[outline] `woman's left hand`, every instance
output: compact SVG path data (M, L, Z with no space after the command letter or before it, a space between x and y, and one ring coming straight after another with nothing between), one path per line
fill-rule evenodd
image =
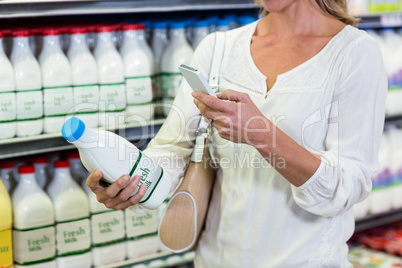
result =
M270 129L273 125L261 112L251 99L248 94L228 89L221 93L217 93L217 98L211 96L201 92L193 92L194 102L203 116L207 119L212 119L212 125L218 132L221 138L237 143L245 143L257 148L263 148L260 146L267 146L267 140Z

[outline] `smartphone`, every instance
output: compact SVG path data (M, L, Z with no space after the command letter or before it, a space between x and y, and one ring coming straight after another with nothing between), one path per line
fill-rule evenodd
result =
M215 93L209 85L205 78L204 78L199 70L193 68L183 64L182 63L179 67L180 72L181 72L186 80L194 91L199 91L210 95L216 97Z

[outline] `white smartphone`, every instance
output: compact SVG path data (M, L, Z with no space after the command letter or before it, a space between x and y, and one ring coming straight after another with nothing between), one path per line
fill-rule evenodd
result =
M180 72L181 72L186 80L194 91L199 91L210 95L216 97L215 93L209 85L205 78L204 78L199 70L193 68L183 64L182 63L179 67Z

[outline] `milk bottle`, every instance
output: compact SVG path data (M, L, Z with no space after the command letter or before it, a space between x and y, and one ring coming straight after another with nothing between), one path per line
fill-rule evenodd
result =
M88 199L85 193L77 183L72 178L69 171L70 166L68 161L54 161L55 175L48 188L48 192L52 199L55 207L56 227L57 255L56 259L58 268L71 267L71 268L80 267L91 267L92 263L91 248L91 239L89 215L89 206Z
M124 77L124 69L123 62L119 53L116 49L112 41L112 26L101 26L97 28L97 44L94 53L97 64L100 89L100 103L99 107L100 113L99 124L102 126L115 126L124 123L126 104L126 97Z
M230 30L233 29L237 28L238 26L236 19L236 15L234 14L225 14L223 18L224 19L229 21L229 28Z
M1 65L0 74L0 134L0 139L5 139L14 137L16 134L16 105L15 82L14 71L12 66L9 60L5 54L3 49L2 34L0 31L0 67Z
M226 19L222 19L217 22L217 30L220 31L226 31L230 30L230 23L232 22Z
M145 39L145 24L127 24L123 26L123 43L120 50L124 65L126 88L127 103L126 114L126 121L138 120L139 119L150 120L154 115L152 101L153 96L152 81L154 70L153 54ZM135 114L135 117L131 118L129 117Z
M5 186L1 178L0 179L0 202L1 206L0 213L0 267L5 268L13 268L13 260L12 237L12 209L9 195Z
M23 30L13 32L13 47L11 55L11 60L14 67L16 83L17 117L17 136L30 136L40 134L43 130L43 108L42 85L41 71L38 62L32 53L29 47L29 36L28 31Z
M35 171L33 166L20 166L19 171L20 181L12 196L13 212L14 217L13 232L13 246L15 267L18 268L29 266L35 268L56 268L56 263L55 259L56 251L55 233L54 222L54 208L50 198L37 184L34 176Z
M51 133L58 132L64 123L65 117L67 114L72 113L73 103L73 96L70 63L60 47L59 38L59 33L57 29L48 28L43 31L43 48L39 58L42 71L42 77L44 92L44 129L45 133Z
M106 181L112 183L124 174L128 174L132 177L139 175L142 179L133 194L137 192L140 186L145 183L146 185L146 194L139 202L144 208L154 209L160 206L170 191L171 184L171 180L167 173L151 159L145 155L127 140L113 133L101 129L95 130L86 127L84 123L77 118L70 118L64 125L62 131L63 137L78 148L82 162L88 171L92 172L97 169L101 171Z
M207 20L199 20L194 23L193 28L194 35L192 45L194 49L195 50L200 42L209 34L209 21Z
M126 227L127 237L127 258L134 258L143 256L155 253L158 251L158 245L159 241L157 233L158 223L158 216L157 214L158 210L147 210L142 208L138 206L135 206L125 210Z
M68 57L71 65L74 102L74 108L75 116L81 119L90 127L98 127L98 122L99 110L98 106L99 98L98 73L95 59L88 48L85 35L87 31L82 27L75 27L70 30L70 34L71 40L68 52Z
M81 187L83 187L87 194L89 201L91 217L92 240L92 247L93 265L95 266L108 264L120 261L126 259L125 229L124 211L117 211L106 208L102 203L98 202L96 195L89 188L86 183L86 180L90 173L84 169L80 176L82 177Z
M155 90L154 97L154 101L157 105L155 107L155 113L159 115L163 115L162 102L161 104L163 94L162 93L162 89L161 66L161 61L162 55L165 49L168 44L167 31L167 22L154 22L152 28L153 26L151 45L154 57L155 74L154 79L154 86Z
M43 190L46 187L49 181L49 176L47 168L49 164L49 161L47 157L37 157L33 159L33 161L35 169L35 176L38 186L42 188Z
M4 184L6 188L9 193L12 193L16 185L16 182L13 175L14 163L10 162L2 162L4 163L0 163L0 178L2 179Z
M175 22L170 24L170 41L163 54L161 62L162 80L162 84L164 100L164 114L167 116L177 92L178 89L181 83L182 76L177 67L181 64L189 64L193 54L193 50L186 40L185 26L185 22Z

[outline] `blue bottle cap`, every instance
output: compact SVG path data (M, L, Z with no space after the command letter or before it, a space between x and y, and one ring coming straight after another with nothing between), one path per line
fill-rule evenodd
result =
M178 29L185 28L186 26L186 22L182 21L173 21L175 22L171 22L169 26L170 26L170 29Z
M195 21L193 24L193 27L197 28L204 27L209 27L210 21L206 20L197 20L199 21Z
M73 142L77 141L81 137L85 130L85 126L84 122L79 119L75 117L71 117L73 118L68 119L64 124L61 131L62 132L62 136L69 142Z
M155 29L166 29L168 24L168 22L164 21L157 21L152 23L152 28Z

